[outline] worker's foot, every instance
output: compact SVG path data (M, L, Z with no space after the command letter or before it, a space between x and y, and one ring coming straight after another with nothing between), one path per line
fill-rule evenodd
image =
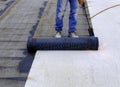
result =
M76 38L80 37L75 33L77 32L70 32L68 36L69 37Z
M57 31L55 37L56 38L61 38L62 37L61 32L62 31Z

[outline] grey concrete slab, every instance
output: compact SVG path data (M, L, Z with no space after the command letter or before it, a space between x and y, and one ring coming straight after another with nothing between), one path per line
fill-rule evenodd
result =
M0 10L4 9L5 7L5 5L7 1L3 0L0 0Z
M25 23L27 24L21 23L15 23L12 27L10 23L9 22L9 26L2 25L1 27L3 28L10 29L8 28L15 29L20 29L27 30L25 29L30 30L31 30L32 26L36 23Z
M23 81L10 80L5 79L3 80L4 79L0 80L0 85L3 87L24 87L25 82Z
M3 34L1 32L0 37L0 41L4 41L2 42L6 41L10 41L10 40L12 36L13 35Z
M6 67L8 68L4 67L1 67L0 70L0 78L4 78L15 77L26 77L28 75L24 73L19 73L19 70L18 72L17 67Z
M24 87L25 81L25 79L22 82L21 80L21 76L23 80L23 78L26 78L28 73L24 74L25 73L20 73L18 69L18 66L21 61L29 55L26 50L27 50L26 48L27 40L29 36L33 26L37 21L38 19L39 8L42 7L45 0L19 0L19 1L9 12L9 14L5 15L3 19L0 20L0 61L0 87ZM20 80L19 78L20 76Z
M15 49L13 50L19 49L17 50L22 49L26 49L27 47L27 43L25 42L9 42L7 47L5 48L9 49L13 49L11 50Z
M16 35L12 35L11 40L12 41L18 41L16 42L20 41L24 42L23 41L27 42L29 36L27 35L20 34L22 35L17 34Z
M19 62L22 60L18 60L6 59L0 59L0 67L14 67L19 65Z
M1 0L5 2L1 4L5 6L1 9L0 10L1 15L0 13L0 19L2 19L8 14L6 13L10 13L9 12L15 4L17 4L19 0Z
M0 50L0 57L17 57L15 58L20 57L26 57L26 53L25 55L23 50Z
M9 42L0 42L0 49L3 49L7 47Z
M39 0L34 1L32 0L19 0L20 2L13 8L11 10L8 15L5 16L4 19L0 20L0 87L24 87L25 79L24 81L20 81L9 79L5 79L11 77L11 78L20 77L27 77L27 74L25 74L19 73L18 68L18 66L21 60L25 58L27 56L27 52L26 54L25 50L19 50L22 49L26 49L27 39L34 24L36 23L37 19L36 17L38 16L39 9L42 5L43 1ZM31 5L30 3L31 1Z
M0 33L5 34L11 35L16 34L17 34L20 35L18 34L25 35L29 35L30 33L30 29L19 29L11 28L13 29L7 28L3 29L0 29Z

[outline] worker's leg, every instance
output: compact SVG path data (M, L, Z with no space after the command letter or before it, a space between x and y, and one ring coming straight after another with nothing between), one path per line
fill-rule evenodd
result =
M56 22L55 27L56 31L62 31L63 25L63 20L64 14L66 10L66 5L67 7L68 0L57 0L57 4L56 13Z
M68 32L72 32L76 31L77 21L78 8L79 4L78 5L78 0L69 0L70 4L70 9L69 22L69 28Z

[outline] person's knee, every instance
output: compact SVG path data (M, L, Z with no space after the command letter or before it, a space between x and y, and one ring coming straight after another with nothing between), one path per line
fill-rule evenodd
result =
M71 15L77 15L78 13L78 8L74 8L76 9L71 9L70 12Z

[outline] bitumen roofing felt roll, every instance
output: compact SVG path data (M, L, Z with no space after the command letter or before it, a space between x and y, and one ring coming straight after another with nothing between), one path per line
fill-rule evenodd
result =
M91 36L87 36L87 37L71 38L67 37L59 38L50 38L52 37L48 38L30 38L28 41L27 47L29 52L36 52L38 50L98 50L99 42L97 37Z

